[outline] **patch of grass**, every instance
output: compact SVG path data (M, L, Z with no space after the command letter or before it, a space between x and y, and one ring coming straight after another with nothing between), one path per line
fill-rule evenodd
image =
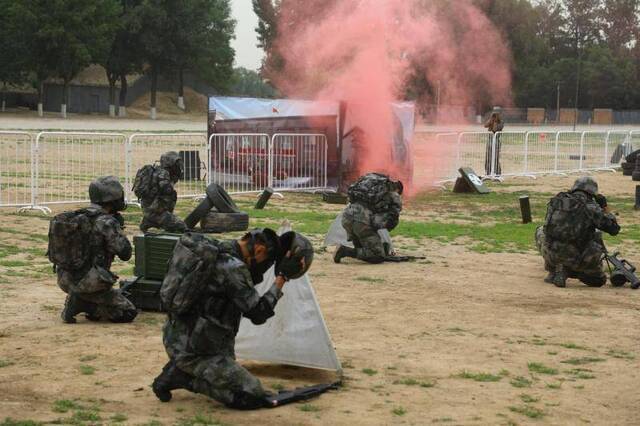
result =
M557 345L568 349L584 350L586 351L590 350L588 347L580 345L573 343L561 343Z
M9 366L14 365L14 363L13 361L0 359L0 368L8 367Z
M96 410L79 410L75 411L70 420L75 424L87 422L97 422L101 420L101 416L99 414Z
M378 371L374 369L369 368L365 368L360 371L365 374L371 376L378 374Z
M545 415L544 411L537 408L529 405L523 406L510 406L509 409L511 411L528 417L534 419L541 418Z
M573 358L566 360L561 361L561 363L564 363L572 365L582 365L591 363L602 362L607 360L603 358L587 357L581 357L579 358Z
M206 416L202 414L198 413L194 417L186 419L180 419L176 424L176 426L219 426L224 425L219 420L215 419L210 416Z
M80 356L79 361L84 362L92 361L93 360L97 359L97 355L85 355L81 357Z
M559 353L556 351L548 351L547 354L550 355L556 355Z
M445 329L450 332L457 333L463 333L468 331L464 329L459 327L453 327Z
M95 373L96 369L95 367L88 365L84 364L79 366L79 371L80 369L81 374L86 375L92 375Z
M271 388L277 391L281 391L285 389L285 386L281 383L275 383L271 385Z
M558 374L558 370L554 368L548 367L541 363L530 362L529 364L528 362L528 367L529 371L541 374L551 375L555 375Z
M511 374L510 373L508 370L504 369L502 369L499 373L500 376L507 377Z
M444 423L453 422L454 420L453 418L449 417L443 417L441 418L437 418L432 420L432 423Z
M71 410L81 409L85 408L73 400L68 400L64 399L62 400L58 400L54 401L52 411L60 413L65 413Z
M18 260L0 260L0 266L12 268L13 267L22 267L31 266L33 262L29 262Z
M548 383L544 386L549 389L553 389L556 390L561 388L562 384L561 382L556 382L558 383Z
M541 398L534 397L527 394L521 394L520 396L522 401L525 403L534 403L539 401L540 399Z
M39 422L31 420L15 420L9 417L6 417L1 423L0 421L0 426L39 426L43 424L42 422Z
M404 416L407 412L407 411L404 407L400 406L399 407L395 407L391 412L393 412L391 413L397 416Z
M126 415L119 413L115 414L109 419L112 421L117 423L121 423L127 421L128 419L128 417Z
M606 354L614 358L631 360L635 359L635 355L632 354L632 353L621 350L611 349L609 350L608 350Z
M502 379L502 375L495 375L488 373L481 372L475 373L464 370L456 376L460 378L469 379L480 382L496 382Z
M405 378L403 379L396 380L392 383L396 385L416 386L420 385L418 386L425 388L429 388L435 386L435 382L431 381L420 381L413 378Z
M138 425L139 426L162 426L164 425L160 422L156 420L152 420L152 421Z
M566 373L577 379L595 379L596 376L592 374L592 370L580 368L570 370L566 371Z
M510 381L510 384L515 387L518 388L530 387L532 385L532 381L522 376L518 376L516 377Z
M376 278L372 277L360 276L362 277L357 277L355 278L357 281L373 283L382 283L386 282L385 279L380 278Z
M321 411L320 408L314 405L310 404L304 404L298 407L300 411L307 412L317 412Z

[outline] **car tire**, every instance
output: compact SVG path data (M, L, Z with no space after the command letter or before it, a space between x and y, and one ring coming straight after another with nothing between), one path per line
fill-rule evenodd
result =
M207 187L206 192L207 196L211 201L216 210L221 213L240 213L240 211L230 196L222 186L218 184L212 183Z
M209 233L221 233L247 230L249 226L249 218L248 214L244 212L230 213L223 213L216 211L211 211L200 221L202 232Z

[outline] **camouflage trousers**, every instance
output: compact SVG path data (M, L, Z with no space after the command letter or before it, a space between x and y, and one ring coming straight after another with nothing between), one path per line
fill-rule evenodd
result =
M144 211L143 219L140 228L145 233L149 228L153 227L168 231L166 232L182 233L186 231L187 227L184 222L174 214L166 210L158 211L148 209Z
M347 233L348 240L353 242L356 252L356 258L366 262L375 264L383 262L386 254L385 246L378 232L372 227L357 217L357 212L350 211L350 206L344 212L342 220L342 224Z
M585 247L580 248L570 244L555 241L551 242L547 242L541 225L536 230L535 238L537 247L543 258L545 263L545 269L549 272L553 273L557 270L557 266L562 266L567 274L569 278L576 278L585 284L591 286L601 286L606 283L606 277L603 267L602 256L603 258L604 245L600 231L596 234L596 238L588 242Z
M73 293L77 298L96 305L96 311L95 315L101 318L114 322L131 322L137 315L137 308L122 294L120 290L111 288L113 289L92 293Z

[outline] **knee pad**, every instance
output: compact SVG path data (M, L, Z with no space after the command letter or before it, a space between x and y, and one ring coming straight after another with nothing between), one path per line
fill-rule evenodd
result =
M128 323L133 321L136 317L139 311L135 310L125 310L121 315L110 318L110 321L114 323Z
M578 277L579 280L588 286L593 287L602 287L606 282L606 276L604 275L598 276L590 275L586 275L580 274Z

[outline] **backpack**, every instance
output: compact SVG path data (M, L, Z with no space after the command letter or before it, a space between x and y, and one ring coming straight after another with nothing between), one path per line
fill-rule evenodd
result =
M92 255L91 246L92 232L95 219L101 213L94 213L87 209L81 209L79 210L61 213L52 218L49 226L47 255L49 259L54 265L55 268L60 268L70 271L77 271L83 269L91 260Z
M547 206L547 211L544 228L545 236L551 240L580 244L591 237L593 228L592 219L584 201L578 197L570 193L564 192L560 192L550 200Z
M388 176L377 173L371 173L361 177L348 188L348 193L349 201L353 203L360 203L371 210L378 211L382 206L379 204L383 203L384 196L388 193L391 185L391 181Z
M157 167L153 165L146 165L137 171L132 189L134 193L139 200L147 200L155 198L157 190L156 186L153 183L154 173Z
M214 271L219 252L218 242L198 233L185 233L180 238L175 246L172 256L169 261L169 267L160 289L160 297L163 308L169 313L180 314L186 314L200 297Z

